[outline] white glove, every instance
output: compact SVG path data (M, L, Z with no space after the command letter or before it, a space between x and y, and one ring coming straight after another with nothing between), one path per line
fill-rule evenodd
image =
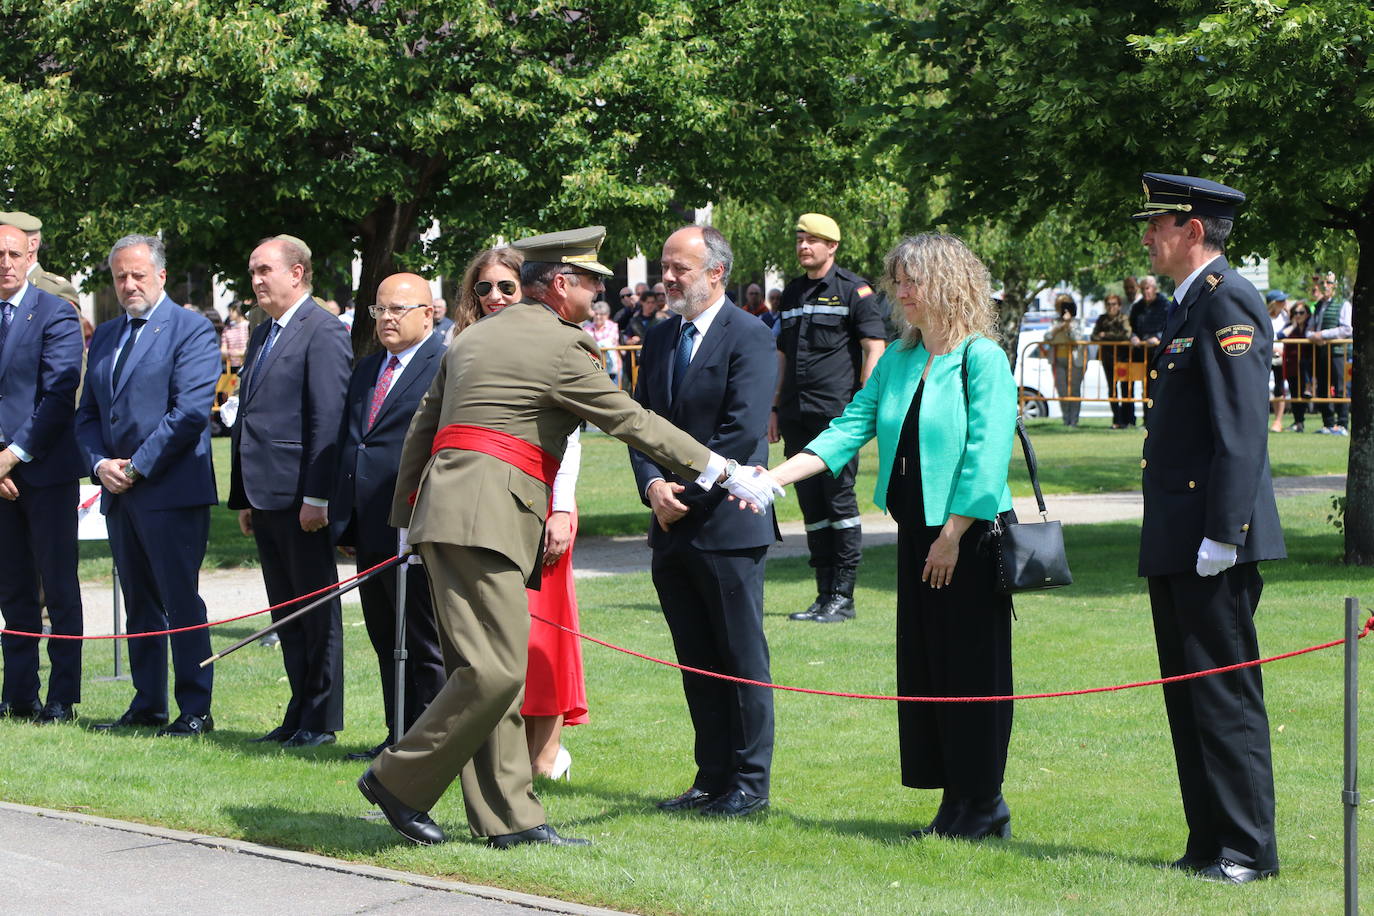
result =
M236 419L239 406L239 399L237 395L233 395L220 405L219 418L222 425L226 428L232 427Z
M1197 554L1196 571L1199 576L1207 577L1214 576L1234 566L1237 561L1237 549L1236 545L1220 543L1204 536Z
M397 556L405 556L411 553L412 549L408 539L408 528L399 528L397 538Z
M772 477L768 472L754 467L739 466L732 475L723 482L730 495L748 505L756 512L761 512L769 507L777 497L783 495L785 491Z

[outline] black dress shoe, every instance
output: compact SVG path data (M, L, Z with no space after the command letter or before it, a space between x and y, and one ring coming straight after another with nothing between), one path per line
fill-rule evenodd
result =
M947 790L943 794L941 802L933 819L926 827L914 830L906 835L911 838L918 839L934 834L942 834L948 830L962 812L968 800Z
M26 704L18 704L7 701L0 704L0 718L29 719L34 719L40 714L41 708L37 701Z
M1211 882L1240 885L1276 876L1279 868L1265 869L1257 869L1242 865L1224 857L1220 857L1206 867L1197 872L1198 877Z
M257 738L249 739L249 743L255 743L274 742L281 743L286 741L296 734L297 729L291 729L284 726L279 726Z
M183 713L170 725L159 730L156 734L160 737L168 736L175 737L189 737L200 736L213 730L214 726L213 719L209 713L202 715L185 714Z
M294 735L282 742L283 747L295 748L304 747L316 747L336 742L336 735L332 732L316 732L300 728Z
M734 789L720 796L702 807L700 812L703 816L724 817L745 817L768 808L769 802L767 796L755 796L738 789Z
M141 726L148 727L159 727L167 724L168 719L165 714L156 714L145 711L136 712L131 709L125 711L118 719L111 722L96 723L92 728L103 731Z
M1169 868L1187 872L1199 872L1212 865L1217 860L1213 857L1196 856L1184 853L1186 855L1168 864Z
M668 812L678 812L691 810L699 808L718 798L719 796L702 790L694 786L677 796L657 803L659 809Z
M42 725L73 721L77 718L73 705L56 702L50 702L42 708L35 720L35 724Z
M512 834L496 835L487 837L487 846L503 849L525 844L539 844L561 846L587 846L592 844L588 839L561 837L550 825L546 824Z
M994 795L967 799L962 808L946 829L938 831L939 836L976 840L993 836L1006 839L1011 836L1010 821L1011 817L1009 809L1001 793Z
M408 840L421 845L432 845L446 841L446 836L427 814L405 806L384 787L369 768L357 781L357 786L364 797L382 811L393 828Z
M381 752L391 746L391 741L387 739L371 748L358 752L350 752L345 755L346 759L358 761L365 760L372 760L379 756Z

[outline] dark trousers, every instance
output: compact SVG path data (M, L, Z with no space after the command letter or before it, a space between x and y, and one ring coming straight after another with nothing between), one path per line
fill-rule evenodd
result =
M282 728L321 732L342 730L343 723L343 668L341 606L336 598L302 616L278 630L283 661L292 694L283 717ZM306 534L299 525L299 507L285 510L252 510L252 522L268 598L274 605L336 583L338 574L328 528ZM299 604L271 613L275 621L299 608Z
M162 510L131 509L121 498L114 498L106 520L113 559L119 572L126 609L126 630L131 634L205 624L207 617L206 607L198 592L198 576L207 547L210 507L202 506ZM210 713L214 667L199 667L211 653L209 630L201 629L165 636L133 638L127 642L135 696L129 708L136 713L168 714L168 685L167 662L169 639L175 676L174 695L181 715L204 715Z
M680 665L766 682L770 680L769 652L763 629L763 591L766 547L727 551L711 551L692 549L654 550L651 565L652 576ZM696 788L715 794L737 789L755 796L768 796L774 733L773 691L686 672L682 673L683 688L695 734Z
M1100 348L1100 359L1105 376L1108 381L1109 396L1120 398L1130 398L1132 386L1128 382L1116 380L1116 368L1118 361L1126 365L1124 356L1128 348L1103 341ZM1134 403L1126 401L1111 401L1110 406L1112 415L1113 425L1120 426L1135 425ZM1124 358L1118 360L1118 354Z
M854 486L859 461L856 456L835 476L822 472L795 484L798 503L803 512L811 567L836 567L858 567L862 554L862 535L859 512ZM778 428L784 443L784 454L789 457L799 452L828 427L831 418L818 415L780 416Z
M1346 361L1342 345L1316 348L1316 396L1340 398L1346 396L1346 385L1345 372ZM1331 403L1327 402L1320 405L1324 427L1341 426L1346 428L1349 424L1349 405L1345 403ZM1324 350L1331 350L1329 360Z
M1012 694L1011 598L994 593L991 558L978 547L987 526L986 522L976 522L962 538L951 584L936 590L921 582L921 573L939 527L900 525L898 531L898 563L896 653L898 692L904 696L998 696ZM946 703L899 702L898 715L902 784L915 788L944 788L961 797L980 797L1000 793L1005 770L1013 715L1012 702Z
M1256 869L1278 867L1274 822L1274 798L1269 729L1259 666L1167 685L1163 688L1189 836L1187 856L1206 860L1221 856ZM1259 657L1253 618L1264 585L1256 563L1243 563L1214 577L1199 577L1193 571L1148 579L1162 677L1227 666Z
M407 658L405 662L405 706L401 731L407 730L434 698L447 679L440 649L429 583L422 565L407 565L405 628ZM377 657L388 736L394 735L395 689L395 643L397 584L397 572L393 568L363 583L358 588L367 632ZM357 555L358 570L364 570L388 559L392 554L374 554L363 551Z
M35 633L42 631L42 616L38 592L41 581L53 634L83 634L82 606L77 571L77 528L78 482L40 488L18 481L19 495L15 501L0 500L0 611L6 628ZM2 700L20 706L37 705L40 695L38 638L6 635L0 638L4 667ZM73 704L80 702L82 648L79 640L49 639L47 648L50 666L47 702Z

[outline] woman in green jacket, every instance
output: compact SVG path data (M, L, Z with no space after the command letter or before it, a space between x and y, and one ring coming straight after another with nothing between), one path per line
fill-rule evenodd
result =
M1006 356L994 339L996 323L988 270L958 238L927 233L902 240L887 256L885 275L905 330L901 340L888 348L866 384L824 433L770 473L780 485L843 467L870 438L878 437L879 460L875 502L898 522L897 685L901 696L997 696L1011 694L1011 600L994 592L991 556L980 546L993 518L1012 507L1007 478L1018 406L1016 388ZM1010 813L1001 791L1012 718L1011 702L937 703L902 702L897 708L903 785L944 790L933 822L911 833L977 838L1010 835Z

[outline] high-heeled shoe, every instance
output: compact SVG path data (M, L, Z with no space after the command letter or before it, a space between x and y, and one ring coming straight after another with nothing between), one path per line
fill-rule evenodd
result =
M935 834L943 834L962 812L967 800L957 796L949 790L945 790L934 818L926 827L915 829L906 835L911 838L918 839Z
M571 778L570 776L572 759L570 754L564 746L560 745L553 765L550 773L549 778L553 780L565 779L570 782Z
M1005 839L1011 836L1009 808L1001 793L993 795L967 799L952 822L944 830L938 831L939 835L948 837L977 840L992 836Z

